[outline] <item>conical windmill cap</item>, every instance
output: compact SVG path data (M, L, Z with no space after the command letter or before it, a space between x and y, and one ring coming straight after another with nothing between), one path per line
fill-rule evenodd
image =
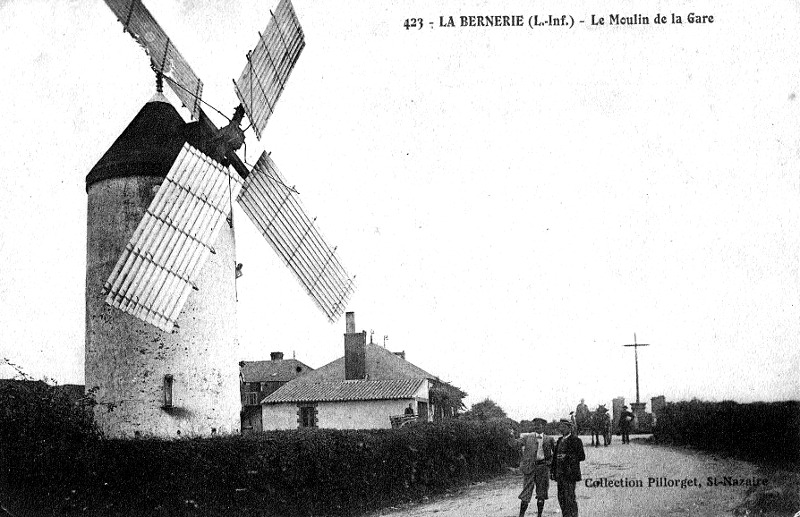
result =
M105 179L132 176L150 176L165 177L185 142L184 133L185 122L175 108L162 96L157 95L146 103L126 128L86 176L86 185L87 191L92 184Z

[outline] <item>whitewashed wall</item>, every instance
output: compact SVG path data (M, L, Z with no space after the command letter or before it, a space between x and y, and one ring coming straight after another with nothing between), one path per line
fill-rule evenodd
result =
M106 437L156 436L170 438L211 434L213 428L220 434L239 432L240 423L239 369L236 336L235 259L233 232L225 222L215 244L216 252L206 263L198 282L199 291L191 292L178 319L180 327L176 333L168 334L104 303L103 285L161 182L161 178L143 177L127 177L103 180L92 185L88 192L88 222L87 241L85 382L87 390L96 389L95 419ZM167 373L173 376L173 408L164 409L164 377Z
M330 402L317 402L317 428L347 429L370 429L391 428L389 416L403 415L409 403L413 403L416 409L416 401L428 402L428 381L424 381L412 398L393 400ZM298 403L284 403L282 404L262 404L262 415L264 430L298 429ZM428 408L428 420L431 420L431 411L429 403Z

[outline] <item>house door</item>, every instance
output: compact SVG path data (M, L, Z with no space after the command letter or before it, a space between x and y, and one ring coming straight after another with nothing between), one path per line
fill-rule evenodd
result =
M427 402L418 401L417 406L418 404L418 416L419 420L424 421L429 421L428 406Z

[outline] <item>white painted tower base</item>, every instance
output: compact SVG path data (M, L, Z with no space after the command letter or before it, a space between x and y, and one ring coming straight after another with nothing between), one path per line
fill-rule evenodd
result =
M234 231L224 222L215 246L216 251L204 265L198 281L199 290L191 293L178 319L179 329L171 335L106 304L103 286L163 179L156 176L119 175L88 183L85 382L87 391L93 391L98 404L95 409L96 422L106 437L156 436L169 438L239 433L241 408L236 327ZM171 384L171 398L167 393Z

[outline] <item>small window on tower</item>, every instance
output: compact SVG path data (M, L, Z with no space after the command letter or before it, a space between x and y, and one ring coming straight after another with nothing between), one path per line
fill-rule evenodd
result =
M164 396L164 403L163 407L167 408L171 408L173 405L173 375L168 374L164 376L163 392Z

